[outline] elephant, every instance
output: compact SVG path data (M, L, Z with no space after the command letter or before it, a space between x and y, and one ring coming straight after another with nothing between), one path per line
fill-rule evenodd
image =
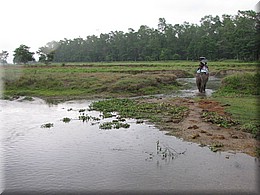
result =
M205 93L206 85L208 81L209 76L210 75L204 72L199 72L201 73L196 73L196 81L197 87L200 93Z

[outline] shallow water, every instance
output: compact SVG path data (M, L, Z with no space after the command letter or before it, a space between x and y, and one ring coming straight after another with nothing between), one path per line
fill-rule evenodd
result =
M8 101L0 100L0 112L2 116L3 126L1 140L4 157L4 172L5 192L12 191L18 192L27 191L34 191L47 193L52 192L91 192L104 191L109 192L132 191L137 192L155 190L167 192L202 192L206 191L221 192L244 192L251 193L257 191L257 174L259 170L259 160L244 154L238 154L224 152L220 153L213 153L206 147L202 148L196 144L183 141L172 136L167 136L152 125L147 123L139 124L133 118L126 121L131 127L127 129L100 130L99 124L113 119L103 119L98 122L83 122L78 120L79 109L87 109L91 101L72 101L50 106L43 101L35 98L33 102ZM176 154L173 159L169 157L164 158L161 153L157 154L157 140L163 149L168 148L172 151L185 154ZM40 128L45 123L53 123L53 128ZM100 113L92 110L89 115L99 117ZM72 118L71 122L65 123L61 120L65 117Z
M210 96L219 88L221 83L221 79L213 76L210 76L206 86L206 90L205 94L199 93L196 84L196 78L181 78L177 79L178 82L183 85L186 89L178 91L176 95L176 96L181 97L192 97L201 96L205 96L209 97Z
M220 87L221 83L221 79L213 76L210 76L208 81L207 84L205 93L201 93L198 91L195 78L178 78L177 81L181 84L183 88L182 90L174 91L172 93L164 94L149 95L143 96L135 97L133 98L148 97L155 97L159 98L166 97L176 97L189 98L200 97L205 98L203 97L208 97L212 96L213 92L214 92Z

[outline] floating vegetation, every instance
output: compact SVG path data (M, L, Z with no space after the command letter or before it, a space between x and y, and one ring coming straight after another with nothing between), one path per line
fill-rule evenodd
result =
M214 123L212 124L216 124L221 127L228 128L235 125L239 124L238 122L234 120L229 117L225 116L222 116L215 112L204 111L203 110L201 118L202 117L204 121Z
M121 117L122 116L118 116L115 118L119 120L118 121L122 122L126 121L126 119Z
M87 113L85 116L83 112L83 115L81 115L79 116L79 120L82 120L83 122L87 121L87 122L92 120L93 121L98 121L101 119L96 117L95 117L87 115Z
M79 110L80 114L81 112L85 112L87 110L85 109L81 109Z
M144 121L139 119L139 120L136 121L136 124L140 124L144 123Z
M221 147L225 146L221 143L214 143L209 147L211 151L216 152L221 150Z
M117 120L113 120L112 122L107 122L100 124L99 128L102 129L115 129L124 128L128 128L131 126L127 123L122 123Z
M165 116L167 116L171 115L172 118L179 121L183 119L187 114L188 112L188 108L184 106L179 106L171 104L165 103L155 103L149 102L149 103L136 100L126 99L109 99L111 100L106 100L102 101L94 102L90 105L90 109L88 110L96 110L102 112L104 118L108 118L114 116L112 113L114 112L118 112L120 116L124 118L147 119L151 122L161 122L164 120Z
M110 118L114 116L111 112L103 112L103 113L102 117L105 118Z
M159 140L156 143L157 151L157 155L160 155L162 159L162 160L173 159L177 158L179 155L186 154L184 153L188 150L186 148L186 150L182 152L178 152L174 149L168 146L166 146L160 143Z
M65 123L68 123L72 120L70 118L66 117L61 120Z
M91 116L86 115L85 117L85 115L81 115L80 117L79 115L79 120L82 120L83 122L91 120Z
M48 123L41 125L41 128L49 128L53 127L53 123Z
M110 122L106 122L99 125L100 130L101 129L112 129L112 123Z
M34 99L30 96L26 96L21 100L24 101L33 101Z

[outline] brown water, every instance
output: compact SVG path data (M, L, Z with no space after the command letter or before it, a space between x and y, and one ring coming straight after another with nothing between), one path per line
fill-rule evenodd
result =
M0 100L0 109L2 126L1 130L2 134L1 139L3 154L1 160L4 164L2 172L5 192L26 192L31 191L33 195L40 192L47 193L70 192L74 193L79 192L142 192L147 191L160 192L240 192L251 193L257 191L257 174L259 170L259 160L244 154L223 153L213 153L206 147L200 147L196 144L185 142L172 136L167 136L152 125L147 123L139 124L133 118L126 121L131 127L127 129L100 130L99 124L113 119L103 119L98 122L84 122L77 120L80 109L88 108L90 101L72 101L49 106L42 100L35 98L33 102L8 101ZM158 139L161 146L183 154L176 155L173 159L169 157L163 158L161 153L157 154L157 143ZM53 123L53 128L40 128L45 123ZM99 117L100 112L90 111L89 115ZM61 121L65 117L75 119L68 123Z

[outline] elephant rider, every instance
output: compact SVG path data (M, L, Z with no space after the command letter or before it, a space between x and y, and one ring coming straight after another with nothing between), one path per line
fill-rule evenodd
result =
M207 59L204 57L200 57L200 63L198 69L197 68L197 73L204 73L209 74L209 69L207 65Z

